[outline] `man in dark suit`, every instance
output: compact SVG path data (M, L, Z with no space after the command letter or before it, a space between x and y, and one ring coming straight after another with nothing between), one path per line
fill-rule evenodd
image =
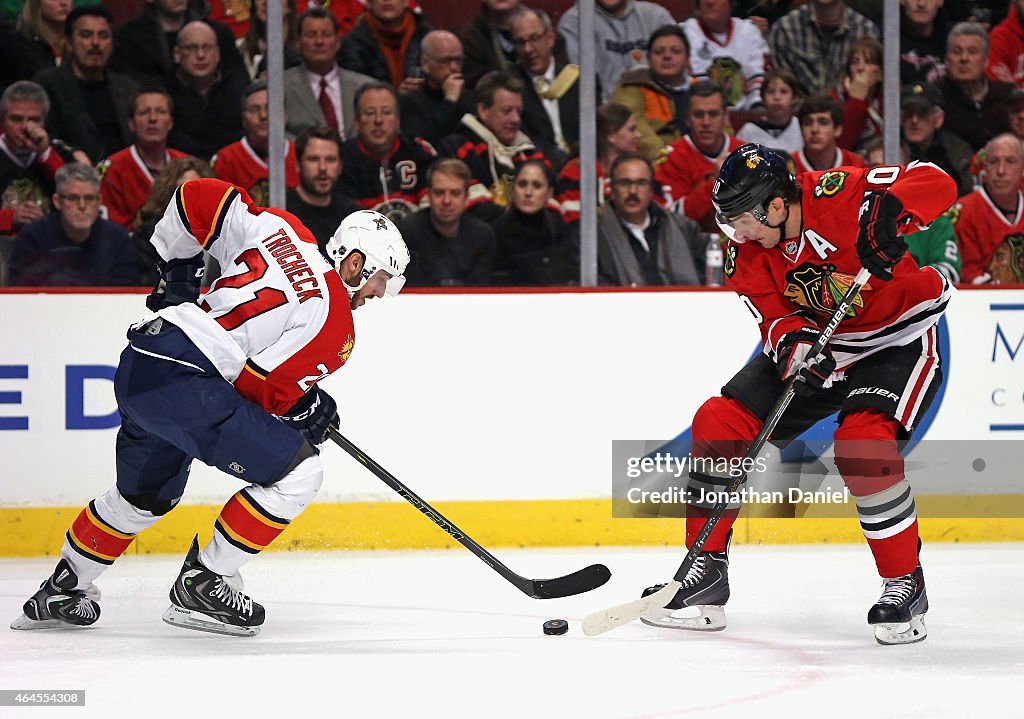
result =
M374 81L372 77L340 68L335 59L340 46L337 18L323 7L313 7L303 12L298 19L299 49L303 63L284 72L285 104L287 113L286 130L290 136L296 136L304 129L319 126L330 126L344 139L356 135L354 98L356 90L362 85Z
M518 71L524 80L522 129L529 137L557 147L566 154L579 137L579 67L569 63L562 41L546 12L536 9L523 9L512 21L512 40L518 55Z
M66 32L69 58L60 66L39 73L34 80L45 89L52 103L46 125L51 136L85 152L93 164L131 144L132 135L128 123L132 102L139 86L130 77L107 71L113 48L113 32L109 13L100 6L86 6L73 9L66 19Z

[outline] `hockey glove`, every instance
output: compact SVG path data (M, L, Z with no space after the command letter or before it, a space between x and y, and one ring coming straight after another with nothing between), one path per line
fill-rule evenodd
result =
M288 412L280 418L283 423L299 432L315 447L325 442L328 429L337 429L341 426L336 401L327 393L315 385L302 396Z
M898 223L903 211L903 206L899 199L887 192L875 192L867 196L861 207L859 219L860 228L856 246L858 256L863 266L874 276L886 281L893 279L891 268L900 261L908 248L906 241L897 232Z
M788 333L780 341L777 355L778 359L777 364L780 374L784 380L798 374L799 379L793 387L797 395L808 395L822 389L836 368L836 361L827 346L818 355L808 356L820 333L817 329L805 328L800 330Z
M158 262L159 278L153 290L146 300L146 305L150 310L155 311L168 307L197 301L204 272L205 264L204 254L201 252L190 258Z

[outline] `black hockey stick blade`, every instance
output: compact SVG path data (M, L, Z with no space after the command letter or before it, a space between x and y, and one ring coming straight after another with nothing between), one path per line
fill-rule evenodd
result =
M377 477L448 534L522 592L533 598L544 599L571 596L589 591L605 584L611 575L607 567L600 564L590 566L568 575L549 579L529 579L514 572L384 468L364 453L349 440L332 428L326 435L355 459L359 461Z
M611 571L603 564L594 564L568 575L551 579L531 580L531 586L530 596L539 599L561 598L581 594L597 588L605 584L611 577Z

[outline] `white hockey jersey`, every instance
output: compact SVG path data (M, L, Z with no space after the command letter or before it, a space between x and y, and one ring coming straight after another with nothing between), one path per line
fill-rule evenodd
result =
M761 102L760 90L765 70L765 60L769 52L768 44L758 28L748 20L734 17L730 19L729 31L722 37L710 33L697 18L686 19L681 25L690 46L690 69L693 76L699 79L709 79L727 87L726 101L734 110L748 110ZM737 77L734 68L737 64L741 77Z
M275 415L284 415L312 385L342 366L354 348L354 330L349 297L341 278L319 251L314 237L294 215L280 210L257 207L245 192L219 179L196 179L180 186L156 227L151 242L164 260L189 258L204 250L218 260L223 273L198 304L185 304L162 309L157 314L181 328L240 394Z

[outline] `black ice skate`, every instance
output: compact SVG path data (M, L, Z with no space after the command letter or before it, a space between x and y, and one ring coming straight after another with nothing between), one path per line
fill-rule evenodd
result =
M873 627L876 640L881 645L892 645L918 642L926 639L927 631L923 619L929 609L922 567L919 563L912 573L892 579L885 579L883 592L879 600L868 612L868 623Z
M164 613L162 618L167 623L177 627L237 636L256 636L265 618L264 608L238 589L231 587L226 578L211 571L200 563L198 537L195 537L177 579L171 589L169 594L172 604Z
M728 577L728 551L732 536L730 531L725 553L701 552L684 579L682 587L664 608L646 611L640 618L643 623L654 626L699 631L720 631L726 627L724 607L730 596ZM666 585L660 584L645 589L642 596L647 597Z
M98 592L94 589L89 590L73 589L78 583L78 578L66 559L61 559L57 565L52 576L44 581L37 592L24 603L22 615L11 623L11 628L17 630L70 627L82 627L92 625L100 617L100 608L97 602Z

